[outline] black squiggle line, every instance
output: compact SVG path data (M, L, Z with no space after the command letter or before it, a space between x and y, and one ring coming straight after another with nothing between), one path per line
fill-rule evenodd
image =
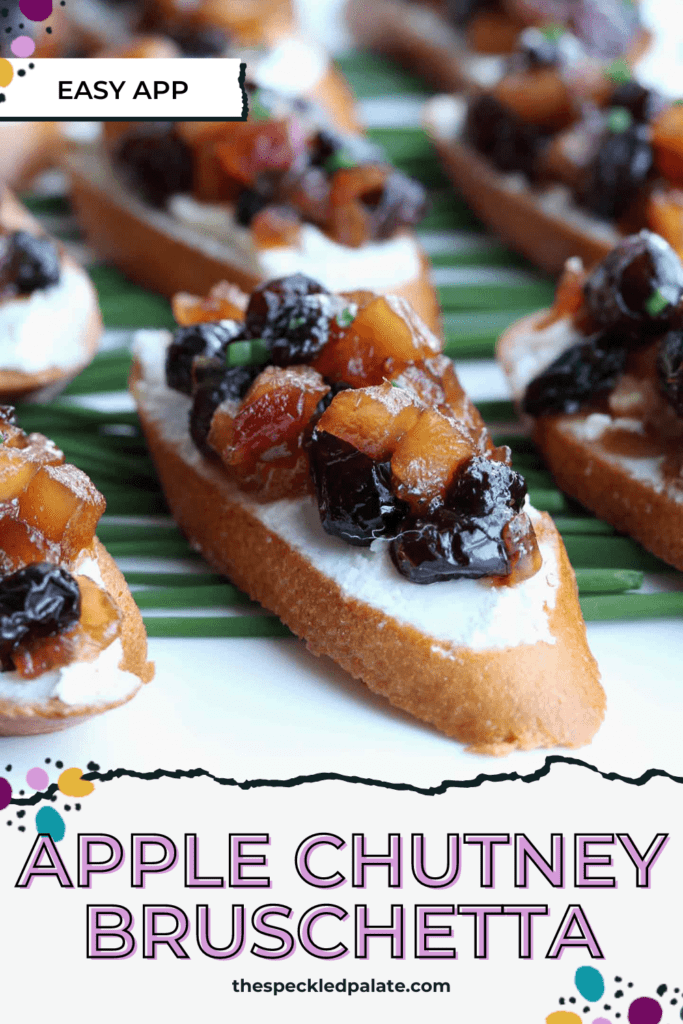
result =
M649 769L639 776L634 778L614 772L605 772L580 759L557 755L546 756L544 765L528 775L513 772L493 774L482 773L471 779L463 780L445 780L437 786L421 787L406 783L398 783L331 772L322 772L280 780L266 779L239 780L217 776L203 768L170 770L162 769L146 772L120 768L103 772L97 771L83 774L82 778L86 781L108 782L125 777L138 779L142 781L156 781L164 778L177 779L208 778L220 785L245 790L264 788L295 788L302 785L328 781L338 781L401 792L410 792L425 796L439 796L452 789L478 788L487 783L515 782L534 783L549 775L555 764L566 764L586 769L611 782L620 782L628 785L643 786L655 778L666 778L675 783L683 783L683 777L674 775L662 769ZM50 798L58 792L58 785L54 782L46 790L24 798L12 798L11 803L18 805L34 805Z

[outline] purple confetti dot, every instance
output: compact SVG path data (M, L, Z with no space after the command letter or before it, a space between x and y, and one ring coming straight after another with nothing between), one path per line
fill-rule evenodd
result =
M53 9L53 4L52 0L20 0L19 4L19 8L22 14L31 21L41 22L46 20L51 16Z
M26 779L28 785L33 789L37 791L42 791L49 785L49 776L41 767L34 767L27 772Z
M12 788L8 780L0 776L0 810L6 808L10 803L12 795Z
M628 1014L628 1021L632 1024L659 1024L663 1015L663 1011L659 1002L649 997L640 997L632 1002L629 1007Z

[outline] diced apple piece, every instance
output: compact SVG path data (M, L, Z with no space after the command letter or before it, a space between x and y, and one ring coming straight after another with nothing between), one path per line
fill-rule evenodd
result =
M468 434L478 451L484 453L492 451L494 446L481 415L461 386L453 363L448 359L448 365L444 367L442 381L446 399L446 405L451 415Z
M369 239L372 233L372 217L373 209L380 200L382 190L389 172L387 168L376 164L339 169L332 176L329 197L329 212L325 227L333 239L341 244L355 248L359 247Z
M256 492L263 501L305 492L308 486L308 464L303 445L309 423L321 398L329 391L329 387L315 370L305 366L286 368L268 367L256 378L234 418L231 432L229 423L225 424L226 435L231 437L229 445L218 453L246 489ZM209 441L220 445L219 432L223 428L219 422Z
M60 544L63 559L73 557L92 542L96 526L105 508L105 500L85 473L70 465L56 466L42 466L19 499L19 510L21 518L30 526L40 531L50 541Z
M683 185L683 106L679 104L673 104L661 112L652 125L652 144L656 170L673 185Z
M522 25L517 19L510 16L505 10L483 10L470 19L467 28L467 41L468 49L476 53L488 53L495 54L510 53L514 51Z
M52 544L43 537L39 530L19 520L8 510L3 515L0 511L0 574L8 575L35 561L58 561L59 545Z
M266 206L259 211L253 218L250 226L255 245L261 249L296 246L301 230L301 225L298 217L294 211L286 207Z
M196 296L183 292L174 295L172 301L173 315L180 326L189 326L202 322L213 322L226 319L241 321L244 317L248 297L236 285L223 280L213 287L206 297Z
M584 296L583 289L587 276L582 260L578 257L571 257L565 264L556 288L555 299L547 317L540 323L537 329L541 330L564 318L574 318L580 315L584 307Z
M391 468L398 496L409 503L415 511L426 510L433 501L442 501L446 490L458 470L475 452L470 438L455 422L434 409L426 409L419 417L415 425L398 441L391 460Z
M533 525L528 515L523 512L512 518L503 530L503 539L510 558L511 566L511 572L507 577L503 577L500 582L509 586L516 585L533 576L538 572L542 565L543 560L538 545Z
M677 189L657 189L649 197L647 202L646 217L649 229L662 236L679 254L683 259L683 190Z
M567 126L574 116L571 91L556 68L541 68L510 73L499 82L494 91L494 95L504 106L513 111L524 123L557 131Z
M224 172L232 179L244 185L252 185L261 172L287 171L292 165L296 156L287 122L282 119L240 123L231 123L229 137L214 143L214 152Z
M39 465L26 458L23 450L4 446L0 446L0 502L7 502L17 498L29 483L32 478L38 471Z
M378 385L385 379L394 377L409 364L426 359L440 352L442 344L414 312L409 303L401 297L376 295L372 293L356 293L357 302L351 293L344 297L348 299L348 317L340 316L332 321L329 341L314 365L327 378L336 381L345 381L355 387Z
M337 394L318 422L317 427L346 441L373 459L385 459L392 454L401 437L415 426L424 407L413 393L386 382L381 385L355 390L346 390Z
M209 433L207 437L208 444L218 454L222 456L232 446L234 433L234 423L240 404L237 399L226 399L216 409L212 418Z
M64 453L52 441L41 434L37 433L30 433L26 439L26 444L22 451L23 456L38 465L62 465L65 461Z

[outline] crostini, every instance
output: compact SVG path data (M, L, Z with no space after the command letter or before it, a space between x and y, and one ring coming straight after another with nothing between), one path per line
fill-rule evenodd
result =
M358 44L391 57L428 81L438 89L448 91L494 86L505 73L507 56L525 39L537 47L544 34L552 39L562 35L564 47L576 58L580 56L583 77L589 77L607 62L620 58L635 66L648 47L651 36L642 25L637 4L620 0L555 0L549 4L546 0L456 0L377 0L372 4L359 0L349 0L346 9L346 20Z
M514 749L587 744L603 720L604 696L587 642L572 571L553 520L528 506L524 481L510 466L510 449L495 447L436 338L403 299L365 291L334 295L302 274L260 285L247 302L231 284L221 284L205 299L176 296L177 332L138 332L131 382L139 416L171 510L192 544L210 563L283 620L318 655L326 654L391 702L479 752L501 755Z
M683 107L633 79L623 68L594 81L587 97L585 80L562 78L557 71L558 56L549 52L542 60L521 55L494 89L477 91L468 97L439 96L426 105L426 124L451 177L480 217L502 238L551 274L559 274L567 259L578 254L588 266L603 258L625 233L648 227L664 236L683 254Z
M60 245L48 238L35 218L5 189L0 191L0 402L12 403L20 399L43 400L54 396L91 361L97 349L102 330L102 322L95 290L87 274Z
M233 123L190 122L136 125L102 145L74 147L67 160L76 210L94 247L140 283L170 295L182 289L203 295L218 279L229 279L247 292L269 278L300 272L317 276L329 289L346 290L367 287L404 296L433 330L440 327L440 312L427 261L411 229L425 211L425 192L419 184L391 167L365 138L335 129L317 105L263 89L251 90L249 121Z
M534 437L560 487L603 519L636 538L646 549L683 571L683 265L674 250L660 237L644 231L622 240L589 275L577 259L569 261L558 287L555 306L512 325L499 341L498 354L521 410L532 419Z
M85 473L64 462L63 453L41 434L26 434L18 427L12 407L0 407L0 696L0 735L47 733L78 723L130 700L144 682L151 680L154 666L146 660L146 635L140 614L119 570L94 533L106 503Z

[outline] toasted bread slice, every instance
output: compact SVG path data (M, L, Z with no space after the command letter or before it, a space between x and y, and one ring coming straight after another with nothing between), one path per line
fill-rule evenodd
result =
M314 499L309 496L260 504L236 487L219 464L204 458L191 442L188 429L189 397L167 388L164 375L165 352L170 338L169 332L140 332L131 383L143 427L171 510L193 545L217 571L228 574L235 583L277 615L318 655L327 655L391 702L479 752L501 755L516 749L558 746L576 747L589 742L602 721L605 702L595 662L588 649L574 577L559 535L548 516L531 512L544 561L539 573L518 585L498 587L484 581L460 580L420 587L398 576L390 562L387 549L355 549L323 532Z
M92 359L96 352L103 328L95 289L86 272L62 248L60 252L61 281L56 285L26 295L0 300L0 402L11 404L21 399L46 400L59 393ZM42 227L6 189L0 193L0 227L8 231L25 230L44 235ZM3 330L17 334L23 320L23 333L37 331L43 336L38 340L46 347L44 356L31 355L29 365L26 365L26 353L11 352L9 335L3 336ZM8 318L3 324L3 315Z
M92 245L131 278L170 297L180 290L203 295L219 280L226 279L249 293L263 280L300 271L318 279L332 290L351 290L368 287L405 297L433 330L440 331L441 319L436 294L429 278L429 264L414 235L406 231L395 238L354 249L331 242L313 225L304 225L302 232L310 251L291 249L254 250L248 230L235 227L232 243L222 241L168 213L147 207L119 183L102 148L83 146L66 156L73 198L79 218Z
M567 189L559 184L547 189L531 190L521 175L502 173L460 138L466 110L465 102L460 96L437 96L427 104L425 110L425 125L452 180L481 219L507 243L549 274L558 275L569 258L579 255L586 266L591 266L603 259L621 237L616 228L580 210L572 201Z
M540 416L533 423L533 437L546 459L559 487L619 530L632 536L661 559L683 571L683 492L664 472L665 449L643 437L636 419L613 417L604 413L587 412L571 415ZM549 310L545 310L521 320L506 331L499 341L497 355L509 379L514 397L521 403L527 384L577 338L569 319L561 320L546 328Z

